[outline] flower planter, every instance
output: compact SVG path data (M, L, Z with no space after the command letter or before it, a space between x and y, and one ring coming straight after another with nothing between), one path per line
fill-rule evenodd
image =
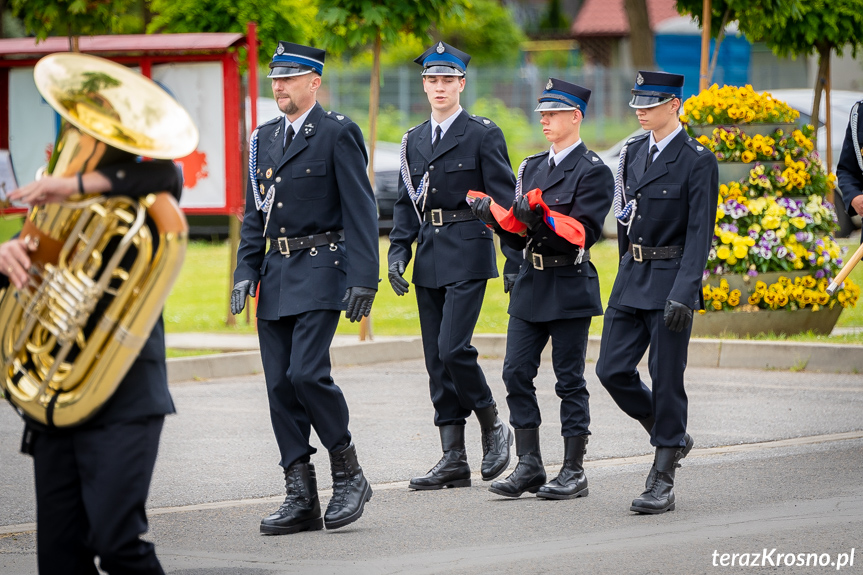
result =
M723 161L718 163L718 175L719 183L726 183L734 181L739 181L745 178L749 178L751 169L755 167L755 162L727 162ZM778 166L784 170L786 164L784 162L758 162L764 166L766 171L772 171L774 166Z
M723 127L729 129L737 126L744 133L750 136L758 134L765 136L770 136L778 129L782 129L784 133L789 133L800 127L794 123L753 123L751 124L737 124L717 125L713 124L707 125L686 125L687 130L696 138L702 135L712 136L714 128Z
M692 337L716 337L722 335L742 337L768 333L790 335L810 331L819 335L829 335L834 327L843 308L837 304L833 309L821 308L815 312L808 308L794 311L783 310L731 311L708 312L704 314L695 314L693 320Z

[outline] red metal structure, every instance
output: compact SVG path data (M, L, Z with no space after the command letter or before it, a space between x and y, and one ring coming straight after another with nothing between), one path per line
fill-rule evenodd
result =
M242 159L245 135L243 128L240 74L238 48L247 48L249 59L249 94L251 103L257 100L257 46L255 24L250 22L247 35L236 33L202 33L135 35L115 35L80 37L79 48L81 52L99 56L125 65L138 66L144 76L150 77L153 65L172 63L209 62L221 62L224 111L224 126L225 206L184 209L187 213L195 215L238 215L242 213L244 197L244 171ZM9 70L18 67L32 67L43 56L51 53L69 51L68 38L52 37L38 43L32 38L0 39L0 149L9 149ZM252 105L251 114L252 126L256 125L256 110Z

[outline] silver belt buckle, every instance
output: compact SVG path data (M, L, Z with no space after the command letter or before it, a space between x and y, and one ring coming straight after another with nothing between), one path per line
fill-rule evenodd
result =
M290 257L290 250L288 244L288 239L285 237L278 237L277 240L280 253L286 257Z
M443 222L442 209L431 209L431 222L433 226L442 226Z
M642 256L642 252L641 245L637 244L632 244L632 252L634 261L639 262L643 262Z
M538 270L544 270L543 260L543 256L541 254L533 253L531 255L531 262L534 268Z

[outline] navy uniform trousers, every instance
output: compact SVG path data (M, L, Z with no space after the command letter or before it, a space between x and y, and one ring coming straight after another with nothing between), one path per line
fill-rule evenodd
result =
M308 459L316 450L309 445L310 426L314 427L324 447L329 451L348 444L352 438L348 430L349 412L343 393L331 377L330 345L338 325L340 310L314 310L274 320L258 319L258 330L272 423L281 456L280 465L287 468L295 461Z
M661 447L672 447L680 445L686 430L688 409L688 401L684 386L684 371L686 367L691 325L680 332L673 332L664 325L663 310L645 310L635 309L630 312L608 307L605 314L600 350L601 364L597 363L597 371L602 383L622 411L634 419L641 420L654 415L655 423L652 434L652 444ZM648 368L652 378L652 392L641 379L637 366L649 345Z
M584 377L585 360L591 317L564 319L543 322L533 322L510 316L507 332L506 358L503 369L503 378L508 391L507 402L510 413L510 423L517 429L537 429L542 422L534 382L540 363L541 354L550 337L552 341L552 363L556 379L555 392L561 401L560 408L561 434L564 438L590 434L589 395Z
M99 556L101 569L111 574L135 574L160 575L164 573L156 556L153 544L140 539L139 535L148 529L145 506L156 457L164 416L153 416L109 424L72 432L37 433L33 445L35 481L39 487L37 501L37 552L40 575L97 575L94 557Z
M417 300L426 367L430 377L430 396L435 409L435 422L437 426L463 424L473 410L494 406L493 397L483 372L477 362L478 352L471 344L474 328L479 316L486 287L486 280L464 280L438 288L416 286Z

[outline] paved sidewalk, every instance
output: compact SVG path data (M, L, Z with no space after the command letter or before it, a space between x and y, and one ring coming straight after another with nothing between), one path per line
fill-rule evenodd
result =
M815 372L863 374L863 345L832 344L693 338L689 350L688 367L703 367L769 369ZM215 354L168 359L168 373L170 382L211 379L216 377L239 376L261 373L262 367L257 338L255 334L218 334L198 333L170 334L166 336L168 348L216 350ZM422 342L420 336L376 336L374 340L362 342L355 336L336 336L330 353L333 366L359 365L418 359L423 357ZM506 347L506 336L502 334L476 334L472 342L482 357L503 358ZM598 358L600 337L591 336L586 359L593 364ZM550 346L546 346L544 361L550 361Z

